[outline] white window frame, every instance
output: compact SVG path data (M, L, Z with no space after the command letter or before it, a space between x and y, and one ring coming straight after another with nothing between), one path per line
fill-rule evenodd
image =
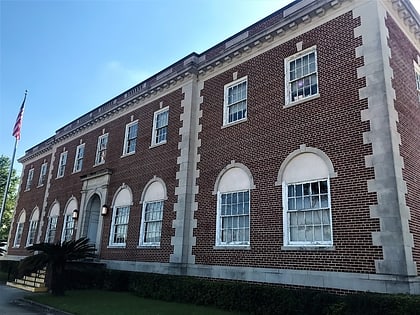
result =
M166 107L159 110L154 113L153 124L152 133L151 146L154 146L167 143L168 130L169 118L169 107ZM162 125L163 126L158 126L158 117L163 114L166 114L166 124ZM165 135L163 139L159 141L158 138L160 138L161 133L159 132L163 129Z
M114 207L112 221L111 225L109 242L109 246L116 247L125 247L128 234L128 229L130 210L129 204L124 206L118 206ZM123 210L127 212L126 215L124 212L121 216L119 212ZM119 241L120 238L123 241Z
M220 193L222 192L217 192L217 217L216 242L216 246L250 246L250 224L251 202L251 193L250 188L246 190L242 190L226 192ZM247 213L238 213L229 215L222 213L222 203L223 195L233 194L237 194L240 193L248 193L248 200L247 202L248 206ZM233 235L235 230L239 232L240 230L244 230L246 235L244 239L240 240L233 240L234 236ZM232 226L226 229L223 228L225 220L228 221L232 221ZM224 230L226 230L226 235L231 233L232 237L231 236L232 240L226 240L224 237ZM247 224L243 226L240 225L241 218L244 218ZM233 228L233 221L238 221L237 228ZM239 205L237 202L237 206Z
M31 220L29 225L29 229L27 238L27 242L26 246L29 246L34 244L36 238L36 234L38 225L38 220Z
M317 56L317 46L313 46L289 57L284 60L285 66L285 105L292 105L318 97L319 97L319 76ZM307 69L307 72L303 73L297 73L295 77L291 78L291 63L310 55L310 54L314 53L315 69ZM303 88L298 89L304 94L300 95L299 91L295 98L292 94L292 85L296 84L299 85L299 82L303 84ZM308 80L312 82L313 78L316 82L309 85L309 94L303 95L308 92L307 88L304 88ZM317 86L316 87L316 92L312 92L313 85Z
M44 185L44 181L45 181L47 175L48 163L46 162L44 162L41 166L39 178L38 183L38 187L40 187Z
M420 65L415 62L414 63L415 77L416 81L416 85L418 100L420 103Z
M98 137L96 153L95 158L95 166L97 165L104 164L107 150L108 140L108 133L107 133Z
M59 163L57 173L57 178L60 178L64 176L65 172L65 170L67 162L67 151L63 152L60 155Z
M138 120L136 120L126 125L124 143L123 152L123 156L125 156L133 154L136 152L136 145L138 133ZM132 135L130 135L130 128L134 126L136 126L136 130L135 137L132 137ZM133 147L130 151L130 145L131 141L134 141L134 149Z
M229 83L224 86L224 98L223 121L223 126L239 123L247 120L248 104L248 80L246 76ZM231 121L229 121L230 117L230 109L235 106L239 106L243 101L245 107L243 117L241 117ZM245 97L235 100L231 102L230 99L230 93L234 88L244 84L245 82ZM237 112L238 114L244 110L241 110Z
M25 222L18 222L16 229L15 237L14 242L13 248L14 247L20 247L21 242L23 233L24 223Z
M66 213L64 216L63 228L62 235L62 242L66 241L70 241L72 239L74 232L75 225L75 221L73 218L72 213Z
M333 227L332 220L331 201L330 178L322 178L320 179L312 179L307 181L286 183L288 182L283 182L282 188L283 192L283 222L285 239L284 240L284 246L311 247L318 247L333 246ZM289 185L298 185L318 183L323 181L327 181L328 204L323 207L321 202L319 207L313 207L289 210ZM296 241L291 239L291 213L304 213L303 217L306 222L301 224L305 229L304 234L311 223L307 224L306 219L306 214L311 213L319 212L322 214L318 225L321 225L321 232L323 235L323 225L329 226L330 234L330 240ZM323 223L323 217L326 209L328 212L328 217L324 218L329 222ZM310 198L318 194L310 194L305 197ZM315 225L312 221L312 228L314 230ZM297 227L299 230L299 224L296 220ZM322 196L320 192L318 196Z
M75 159L74 162L73 173L79 172L82 170L83 164L84 155L85 147L85 143L78 145L76 149Z
M159 246L161 238L163 217L164 207L164 200L158 200L152 201L143 202L142 218L141 222L140 233L140 246ZM153 207L156 203L161 208L157 211L153 211L151 212L157 214L157 217L152 215L152 217L147 216L149 206ZM147 236L154 233L158 239L154 241L146 240Z
M25 191L29 191L31 189L32 185L34 172L34 168L32 167L30 170L29 168L27 180L26 182Z
M54 242L57 230L58 216L52 216L48 217L48 225L45 237L45 242L48 243L52 243Z

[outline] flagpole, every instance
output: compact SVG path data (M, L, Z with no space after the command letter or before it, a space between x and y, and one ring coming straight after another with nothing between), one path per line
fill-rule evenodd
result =
M23 113L27 94L27 90L25 90L25 93L23 101L13 130L13 136L15 137L15 141L13 153L11 161L10 169L9 171L6 185L3 198L2 206L0 210L0 228L2 227L3 215L7 200L11 178L13 172L13 168L18 142L20 140L21 126L23 117Z
M19 139L15 138L15 142L14 147L12 158L10 168L8 175L7 181L3 198L2 206L0 210L0 229L2 225L2 222L3 214L7 199L10 183L12 172L13 174L13 168L16 151L18 142L18 140Z

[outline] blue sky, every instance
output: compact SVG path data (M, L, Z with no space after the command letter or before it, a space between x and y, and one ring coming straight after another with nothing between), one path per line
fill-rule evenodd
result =
M27 0L0 0L0 155L12 156L14 143L12 131L26 88L28 92L21 135L16 157L22 157L25 151L53 135L57 129L103 103L194 51L200 53L293 1L289 0L93 0L86 1L74 0ZM15 169L22 169L18 162L14 164Z
M22 157L25 151L53 135L57 129L138 83L192 52L201 53L216 44L288 4L291 0L87 0L0 0L0 155L12 156L14 143L12 131L26 88L28 93L21 135L16 157ZM412 0L413 4L420 5L420 0ZM19 163L14 164L15 169L21 170Z

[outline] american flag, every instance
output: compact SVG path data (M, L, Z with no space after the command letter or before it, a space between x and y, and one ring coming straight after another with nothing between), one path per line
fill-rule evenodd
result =
M24 99L21 106L15 123L12 135L18 140L20 140L21 133L21 129L23 116L25 103L26 99L27 91L25 91L25 94Z

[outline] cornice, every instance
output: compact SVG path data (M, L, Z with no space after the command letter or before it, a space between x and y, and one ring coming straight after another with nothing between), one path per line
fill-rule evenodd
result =
M78 118L56 131L54 136L25 152L25 156L19 159L19 162L25 162L49 150L55 145L104 122L133 109L146 104L153 98L169 91L183 84L184 80L189 80L195 75L201 78L222 67L231 67L234 63L250 57L258 50L265 48L296 30L310 27L311 23L322 18L331 11L339 9L343 3L352 3L357 6L357 1L353 0L297 0L209 49L201 54L193 53L178 61L149 78ZM420 17L408 0L381 0L391 6L401 20L414 35L418 43L420 39Z
M386 2L392 5L392 8L396 14L396 15L405 27L408 32L412 34L415 40L417 45L420 43L420 16L412 5L410 1L406 0L386 0Z

